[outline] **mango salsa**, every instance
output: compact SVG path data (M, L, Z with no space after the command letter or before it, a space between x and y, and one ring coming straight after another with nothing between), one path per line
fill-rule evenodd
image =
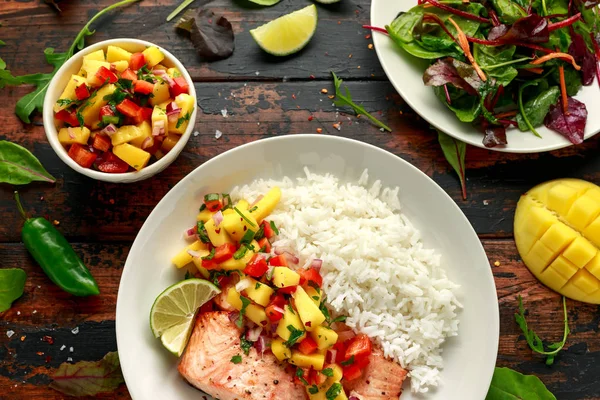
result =
M55 103L53 108L55 112L65 109L69 107L70 103L64 100L69 100L74 101L78 99L75 92L75 88L86 82L86 78L78 75L71 75L71 77L65 88L56 103Z
M113 147L113 153L119 158L124 161L128 164L135 169L139 171L146 166L149 160L151 155L147 152L127 143L123 143Z
M70 128L61 128L58 135L59 141L62 145L70 145L74 143L85 144L87 143L90 135L90 130L85 127L77 127L73 128L69 127Z

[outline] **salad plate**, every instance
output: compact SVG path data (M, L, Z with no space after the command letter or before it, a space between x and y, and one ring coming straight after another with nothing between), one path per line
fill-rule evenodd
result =
M482 148L486 148L482 143L483 133L469 123L460 122L454 113L445 106L435 95L432 87L426 87L423 82L423 74L429 65L428 61L415 58L399 48L387 35L377 32L373 32L373 39L377 55L387 76L397 91L411 108L434 127L463 142ZM489 148L496 151L518 153L534 153L554 150L570 146L571 142L560 134L542 126L536 129L542 137L535 136L532 132L522 132L518 129L512 128L506 129L508 145ZM417 0L373 0L371 6L371 26L383 28L392 22L400 12L405 12L417 5ZM584 134L584 140L594 136L600 129L600 114L593 111L593 107L600 99L600 87L595 80L591 85L582 87L574 98L587 105L588 111L587 123Z

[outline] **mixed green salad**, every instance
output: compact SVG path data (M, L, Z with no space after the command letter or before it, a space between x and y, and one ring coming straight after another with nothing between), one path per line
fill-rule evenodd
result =
M513 127L539 135L535 129L543 125L563 135L575 145L583 141L588 112L586 105L574 98L583 85L591 85L596 75L600 83L599 49L600 31L599 0L495 0L459 1L419 0L419 4L407 12L401 12L385 30L397 45L412 56L432 61L422 77L425 85L432 86L436 95L461 121L475 124L484 134L483 143L486 147L506 145L506 128Z

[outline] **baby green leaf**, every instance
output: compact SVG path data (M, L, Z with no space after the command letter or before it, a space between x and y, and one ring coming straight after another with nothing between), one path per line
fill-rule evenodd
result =
M42 181L51 183L55 183L55 178L47 172L37 158L33 154L23 147L14 143L6 141L0 141L0 182L16 185L28 184L33 181Z
M117 352L110 352L102 359L98 361L82 361L74 364L68 363L62 363L52 377L53 381L50 385L50 387L62 393L72 396L93 396L99 393L111 392L117 389L124 381L120 366L119 357Z
M460 180L462 191L463 199L467 199L465 172L465 166L466 144L456 139L449 136L441 131L438 130L438 140L447 161L451 165L458 175Z
M339 107L344 106L348 106L352 108L356 114L367 116L366 117L377 126L391 132L391 128L381 122L374 117L370 114L361 106L354 103L348 88L345 88L345 95L341 95L340 87L343 81L344 80L339 79L334 72L331 72L333 76L335 88L335 97L334 104Z
M24 270L16 268L9 269L0 269L0 313L5 311L11 308L12 302L19 298L23 293L26 278L26 274Z
M538 377L531 375L524 375L508 368L501 368L497 367L495 369L491 384L485 400L519 400L523 399L548 400L556 400L556 398L546 387Z
M538 136L540 136L535 130L534 128L542 125L545 118L551 106L557 102L560 96L560 90L557 85L551 87L537 96L528 101L523 106L522 101L523 89L528 86L531 81L522 85L519 89L519 99L520 114L517 115L517 122L521 131L525 131L530 130Z
M515 320L521 329L530 348L537 353L547 356L546 363L548 365L552 365L554 361L554 357L561 351L565 344L570 331L568 323L568 318L566 304L566 299L563 295L564 330L563 339L559 342L553 343L547 346L552 351L545 351L543 342L533 330L528 328L528 325L525 316L525 309L524 309L521 296L519 294L518 301L519 312L515 314Z

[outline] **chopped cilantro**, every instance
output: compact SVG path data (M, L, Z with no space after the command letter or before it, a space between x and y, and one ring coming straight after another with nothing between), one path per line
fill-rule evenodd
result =
M258 281L255 286L255 290L258 290L260 287L261 285Z
M241 245L239 249L234 253L233 257L235 260L239 260L245 256L248 250L248 245L247 247L244 243L243 245Z
M250 341L245 338L245 334L243 332L242 335L240 337L240 345L245 354L248 355L251 347L253 346L253 342Z
M68 99L64 98L66 99L58 99L56 103L60 106L71 106L72 104L76 104L80 103L76 100Z
M242 358L240 354L233 356L230 361L235 364L238 364L242 362Z
M189 279L194 278L194 275L189 272L191 271L186 271L186 273L184 277L184 280L188 280Z
M296 328L292 325L288 325L287 328L290 332L290 335L288 339L285 343L283 344L289 348L290 348L304 335L304 331Z
M186 116L180 117L177 121L176 128L180 128L183 123L190 120L191 116L191 113L189 112L184 115Z
M214 258L215 254L215 248L213 247L210 252L209 255L202 257L201 256L202 260L212 260Z
M251 213L257 210L258 208L258 206L256 206L252 207L250 210L249 208L249 213Z
M312 386L308 388L308 392L311 394L317 394L319 391L318 387L316 387L318 386L313 384Z
M236 212L237 213L251 226L255 228L256 228L256 224L255 224L246 217L237 207L233 207L233 208Z
M331 321L331 324L337 322L345 322L347 318L347 316L342 315L337 317Z
M355 358L353 354L349 359L341 362L340 364L343 366L348 366L354 364Z
M306 386L310 385L309 384L308 382L304 377L304 372L301 368L297 368L296 373L296 377L298 377L301 382Z
M324 297L321 301L319 308L322 313L325 317L325 321L329 323L330 323L331 319L329 312L329 311L326 306L325 303L326 298Z
M312 296L312 299L316 300L314 301L319 301L320 299L320 297L315 295L316 296Z
M259 228L254 237L254 239L258 241L262 239L264 236L264 228L262 224L261 224Z
M261 247L259 251L261 253L265 253L266 251L267 246L265 245Z
M206 208L206 204L203 203L200 207L199 210L201 212L205 210Z
M333 377L333 369L331 368L326 368L321 371L322 374L328 377Z
M255 234L254 230L248 229L240 241L240 244L250 244L254 238Z
M218 201L220 200L220 197L218 193L209 193L204 196L204 200L205 202Z
M275 221L270 221L270 225L275 234L275 235L279 235L280 232L279 231L274 222Z
M249 299L245 297L240 295L240 299L242 303L242 307L239 313L239 316L236 322L236 325L240 328L242 327L243 323L243 315L245 314L246 308L252 303Z
M204 221L198 221L197 223L197 227L198 235L202 243L210 243L210 239L209 238L203 222Z
M319 293L320 295L321 290L319 286L313 281L312 280L308 282L308 286L314 288L318 295Z
M223 206L222 211L227 209L232 208L232 201L230 196L228 193L224 193L222 194L223 200Z
M332 400L336 399L341 392L342 390L342 385L339 383L335 383L327 390L326 395L326 399L328 400Z

